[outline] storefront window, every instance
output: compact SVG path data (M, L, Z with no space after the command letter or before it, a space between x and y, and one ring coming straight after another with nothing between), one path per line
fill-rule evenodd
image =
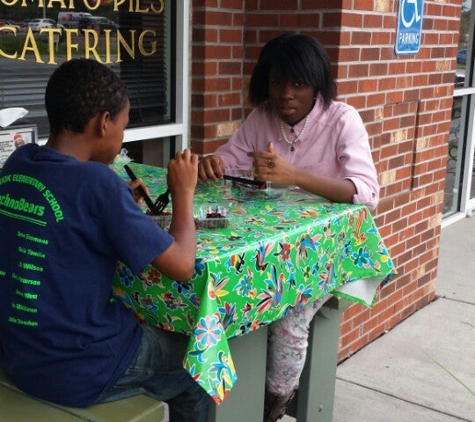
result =
M83 57L92 58L111 67L127 85L130 94L131 108L129 129L169 124L176 120L175 110L176 40L172 34L176 34L177 19L176 2L161 0L122 1L116 0L88 0L61 2L26 2L18 0L2 0L0 4L0 108L22 107L28 110L26 118L37 125L39 138L45 138L48 133L48 124L44 107L44 93L47 81L55 68L63 62L72 58Z
M464 148L464 127L462 117L463 97L454 97L453 101L451 126L449 136L449 140L447 162L447 168L445 185L444 206L444 214L449 215L458 211L461 192L461 178L463 166Z
M445 184L444 204L443 213L446 221L467 213L475 207L474 196L475 190L473 164L475 137L473 135L473 121L472 117L475 109L474 97L475 91L473 72L473 38L474 34L473 27L474 18L471 0L462 0L462 6L458 46L456 60L457 64L454 79L454 95L452 108L451 125L448 141L447 170Z

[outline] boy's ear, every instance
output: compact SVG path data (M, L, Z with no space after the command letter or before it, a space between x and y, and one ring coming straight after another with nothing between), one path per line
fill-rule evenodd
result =
M108 111L104 111L98 116L97 125L98 134L101 138L106 136L110 121L110 114Z

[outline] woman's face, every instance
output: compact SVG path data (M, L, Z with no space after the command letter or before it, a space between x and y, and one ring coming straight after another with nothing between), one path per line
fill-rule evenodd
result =
M303 120L311 110L313 106L316 94L314 88L299 81L291 79L286 80L280 79L271 72L269 80L269 94L271 105L280 118L286 123L292 126Z

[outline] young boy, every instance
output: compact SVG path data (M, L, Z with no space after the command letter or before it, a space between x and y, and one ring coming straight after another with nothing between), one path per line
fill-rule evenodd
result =
M0 176L0 366L20 389L38 398L68 406L83 407L143 393L168 403L171 422L205 422L210 398L183 368L182 363L188 340L186 336L138 324L133 314L113 298L111 286L117 261L122 261L137 273L151 263L167 277L183 281L191 278L195 264L196 241L192 207L197 178L198 158L187 149L177 153L168 166L168 181L173 207L173 218L168 234L142 212L135 202L132 188L137 188L142 181L137 180L129 186L108 167L120 150L130 108L127 91L120 79L113 71L93 60L75 59L60 65L50 78L46 90L45 101L50 127L50 135L45 146L29 144L17 149L5 163Z

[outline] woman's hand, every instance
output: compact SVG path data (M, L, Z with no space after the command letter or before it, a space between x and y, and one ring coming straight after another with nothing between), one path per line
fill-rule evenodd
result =
M253 152L254 162L254 167L256 178L263 181L270 181L279 184L290 186L297 186L302 189L333 201L351 203L356 192L356 187L349 179L337 178L321 175L311 170L292 165L275 152L272 142L268 143L268 151Z
M253 165L256 178L263 181L270 181L285 185L296 185L294 178L296 168L278 154L276 153L272 142L269 142L267 151L259 151L251 153L251 154L254 159Z
M210 179L214 181L223 177L225 167L223 163L218 156L212 155L205 157L201 159L198 165L198 177L201 182L206 182Z

